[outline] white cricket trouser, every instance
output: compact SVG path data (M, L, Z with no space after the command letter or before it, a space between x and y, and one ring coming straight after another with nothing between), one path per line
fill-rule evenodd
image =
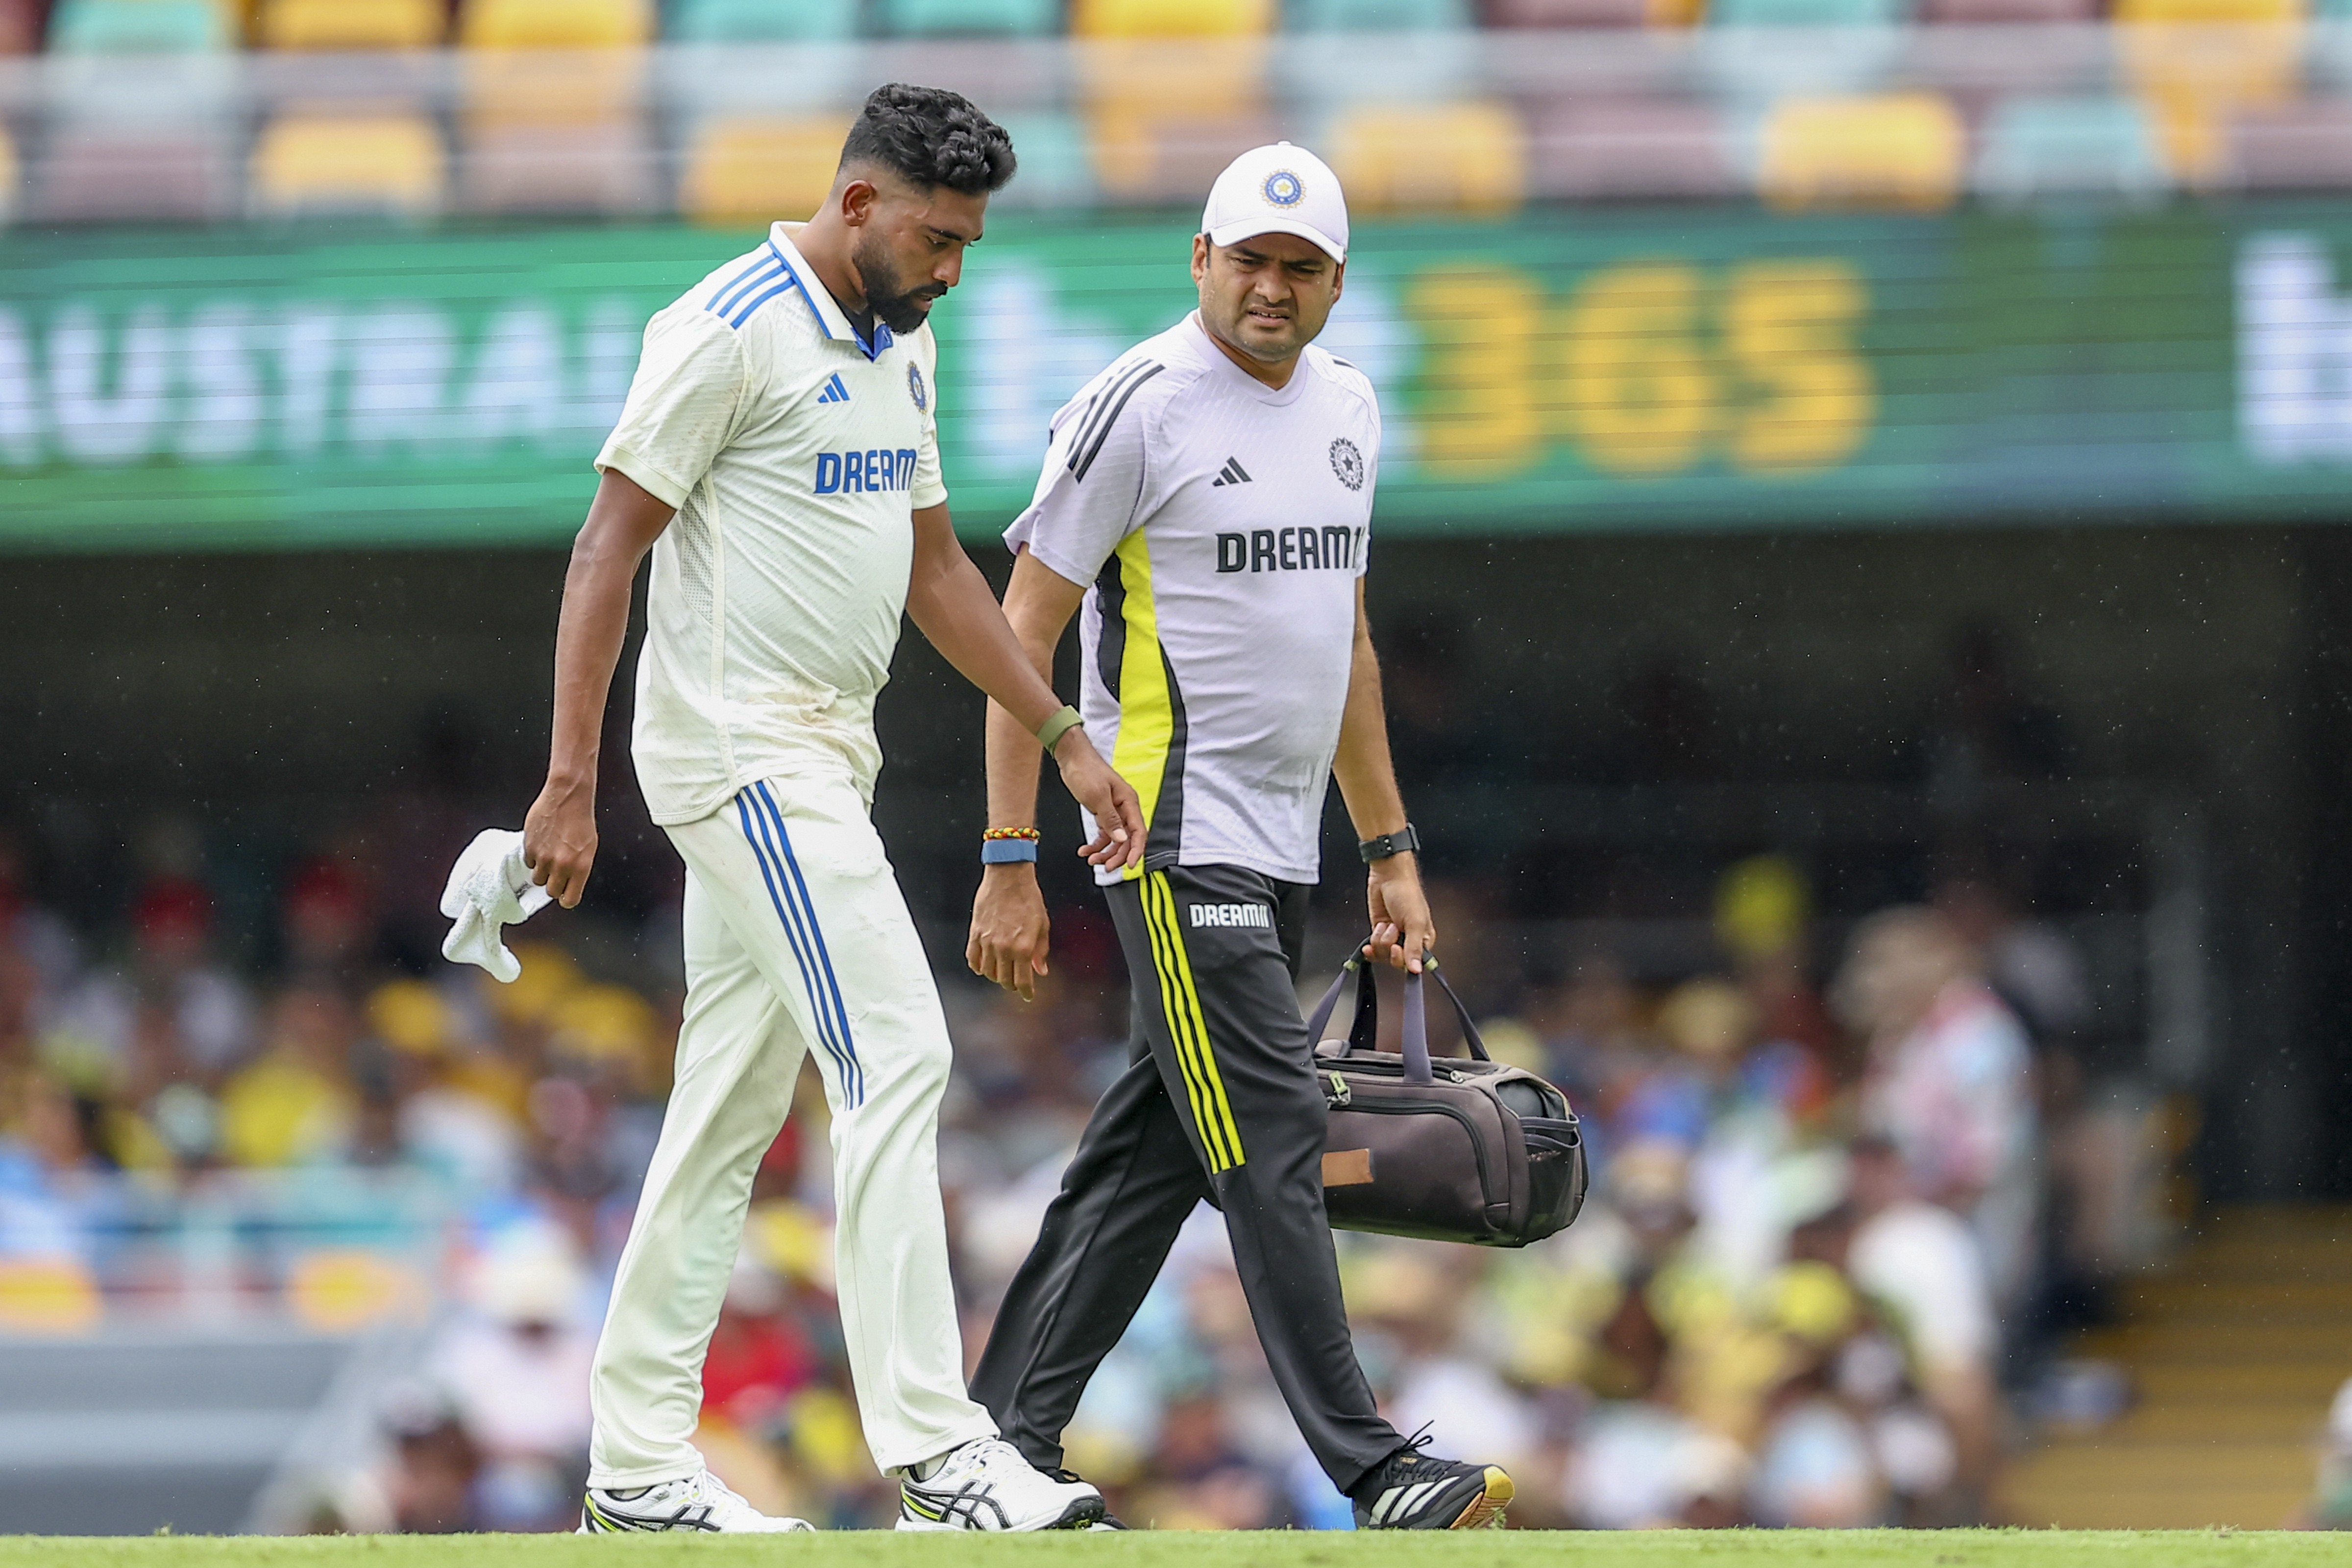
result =
M688 989L665 1121L622 1258L593 1374L592 1485L632 1488L692 1474L703 1461L690 1441L698 1421L701 1368L742 1235L755 1167L781 1128L804 1055L814 1045L832 1113L838 1303L865 1435L873 1458L885 1470L917 1464L996 1428L967 1392L936 1163L937 1109L950 1071L950 1045L928 961L863 800L846 778L757 783L712 817L667 830L688 867L683 919Z

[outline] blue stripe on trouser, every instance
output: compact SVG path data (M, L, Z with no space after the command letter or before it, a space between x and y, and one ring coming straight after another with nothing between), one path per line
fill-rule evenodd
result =
M845 1102L855 1106L863 1097L855 1090L858 1076L855 1060L836 1039L806 940L795 910L788 901L790 883L778 864L773 846L762 844L767 826L756 819L749 790L738 795L737 803L746 841L752 849L816 1017L818 1042L835 1062L842 1082Z
M790 891L795 892L832 1005L839 1044L847 1056L855 1091L848 1097L852 1105L862 1103L864 1096L863 1067L857 1056L843 998L806 884L779 808L763 782L753 785L773 827L790 878ZM817 1002L821 1012L824 1004Z

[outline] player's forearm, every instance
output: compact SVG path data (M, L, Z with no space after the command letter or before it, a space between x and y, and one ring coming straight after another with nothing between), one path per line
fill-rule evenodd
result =
M557 638L553 720L549 767L550 780L578 784L593 780L597 768L604 712L625 634L631 580L614 561L576 552L566 578Z
M1003 613L1036 675L1050 685L1055 653L1085 591L1045 567L1024 549L1017 557L1003 603ZM1042 756L1032 737L1001 705L990 703L985 737L988 820L990 827L1034 827Z
M1018 641L985 580L947 528L943 507L935 524L919 515L917 560L909 586L907 611L919 631L957 670L1032 735L1064 705Z
M633 582L645 553L670 517L670 509L618 475L607 475L574 545L567 572L558 626L549 781L573 786L593 785L599 758L604 716L626 632Z
M1000 704L988 704L984 743L986 784L987 825L992 828L1034 827L1042 767L1042 752L1035 740Z
M1385 723L1384 702L1377 657L1369 637L1360 624L1352 658L1351 674L1332 771L1359 838L1369 839L1402 830L1408 818L1396 780Z

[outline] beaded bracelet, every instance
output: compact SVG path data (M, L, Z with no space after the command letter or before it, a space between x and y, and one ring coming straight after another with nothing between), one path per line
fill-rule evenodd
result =
M1032 828L998 828L984 830L981 859L983 865L1035 862L1038 857L1040 831Z

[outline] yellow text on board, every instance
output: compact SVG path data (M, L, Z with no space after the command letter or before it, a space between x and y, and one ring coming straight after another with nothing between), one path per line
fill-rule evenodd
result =
M1837 258L1759 260L1712 270L1675 259L1630 261L1594 272L1558 300L1528 271L1488 264L1433 268L1412 278L1402 303L1423 337L1420 464L1430 475L1470 481L1505 479L1544 463L1563 442L1591 469L1629 478L1668 477L1716 459L1744 474L1799 476L1837 467L1868 437L1878 404L1873 370L1855 340L1870 308L1867 283L1850 264Z

